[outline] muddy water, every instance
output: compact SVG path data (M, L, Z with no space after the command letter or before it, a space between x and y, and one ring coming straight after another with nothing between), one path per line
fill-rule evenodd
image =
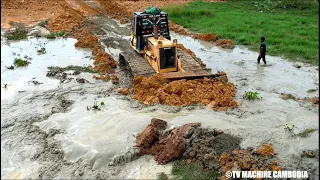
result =
M280 93L290 93L299 97L310 95L315 96L319 91L309 95L306 90L316 88L319 81L315 67L304 66L300 69L296 69L293 64L278 57L267 56L267 61L272 65L265 67L254 64L257 54L242 47L237 47L232 50L225 50L204 42L198 41L191 38L173 34L185 47L193 50L213 71L222 70L227 72L229 80L237 86L237 93L236 100L241 104L239 108L231 109L226 112L215 112L208 108L199 107L185 108L176 108L165 106L154 106L144 107L126 97L113 93L112 88L117 88L109 82L103 82L92 79L91 75L84 73L80 75L91 83L80 84L73 81L66 83L61 83L55 79L50 79L45 76L47 66L81 65L93 62L87 56L92 55L88 50L78 50L73 47L75 40L70 39L66 40L50 41L46 44L47 54L37 56L35 46L39 42L35 39L33 45L28 41L3 45L1 51L7 54L1 56L2 64L1 71L3 83L13 84L5 91L1 91L2 104L2 130L6 130L1 137L2 155L6 159L0 163L5 166L0 177L41 177L54 178L81 177L93 178L102 176L117 178L156 178L156 174L160 172L170 173L171 165L158 166L150 156L142 157L132 162L116 167L107 166L116 155L123 154L134 145L135 136L144 129L153 117L165 119L169 122L169 128L191 122L201 122L204 127L218 128L242 138L242 147L256 147L262 143L272 143L280 159L279 163L283 166L292 169L305 169L313 171L318 167L318 159L307 159L300 156L303 150L310 149L318 149L319 129L306 138L293 138L291 133L286 131L283 126L287 123L295 125L294 133L298 133L308 128L318 128L318 107L307 103L281 99ZM102 28L107 34L99 37L112 56L117 59L118 50L125 51L128 46L125 42L128 36L127 31L114 21L105 18L101 23ZM28 68L11 71L7 70L2 66L12 64L14 56L10 53L18 49L22 57L30 52L33 59ZM23 121L42 117L32 121L32 126L37 126L47 134L58 129L59 133L39 139L40 133L27 132L23 133L26 125ZM246 90L257 91L264 99L253 101L242 100L242 96ZM52 149L52 142L57 142L64 155L58 157L49 153ZM34 77L45 83L36 87L28 88L27 81ZM95 101L104 103L100 110L87 110L87 106L92 106ZM49 148L41 143L34 145L27 135L48 144ZM60 99L71 101L66 110L60 109L65 102ZM109 46L113 44L118 44L117 49ZM29 159L39 154L41 158ZM20 88L25 90L24 94L19 93ZM51 109L58 109L53 114ZM57 171L51 167L59 167ZM55 48L49 48L50 43ZM311 173L319 175L318 171Z
M21 41L8 44L1 46L1 84L8 84L8 89L1 89L1 100L14 96L20 92L38 90L36 89L47 90L57 87L59 85L59 81L46 77L47 67L52 66L59 66L64 67L70 65L76 65L85 66L92 65L92 60L90 60L91 55L91 51L88 49L77 50L73 45L77 40L70 38L66 39L52 40L31 38L27 41ZM13 66L14 58L23 58L21 59L32 58L28 61L32 62L26 67L17 67L13 70L10 70L5 67ZM42 84L41 89L28 81L35 80ZM46 54L38 55L37 51L43 47L46 49Z

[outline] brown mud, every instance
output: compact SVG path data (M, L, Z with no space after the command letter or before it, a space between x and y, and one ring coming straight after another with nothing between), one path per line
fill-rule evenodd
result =
M174 128L170 130L166 130L167 126L167 122L160 119L153 118L150 123L136 138L136 146L138 149L138 154L139 156L147 154L153 155L156 162L160 164L165 164L174 160L181 159L183 164L198 163L205 169L218 172L219 177L223 180L227 171L255 170L268 171L281 171L282 169L277 163L276 153L274 153L273 148L271 144L263 144L254 151L253 148L241 149L239 145L242 140L239 138L215 129L209 129L201 128L201 123L190 123Z
M50 21L46 27L50 30L54 32L58 32L64 30L62 31L69 32L73 32L82 26L82 19L83 15L82 13L71 8L67 5L63 6L63 13L62 13L55 17Z
M233 107L238 106L237 102L232 99L235 95L235 86L229 82L225 84L221 81L214 79L206 79L208 78L193 80L180 80L169 82L165 79L159 74L144 78L140 76L135 76L133 84L134 84L133 91L135 95L132 98L142 103L147 104L166 104L172 106L183 106L201 103L206 105L210 104L213 109L224 109L228 107Z

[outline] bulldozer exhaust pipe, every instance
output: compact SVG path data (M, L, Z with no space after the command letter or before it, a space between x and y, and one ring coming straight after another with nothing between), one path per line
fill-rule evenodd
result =
M157 39L158 39L158 29L157 25L154 25L153 28L154 34L154 38Z
M156 23L156 18L154 18L153 26L154 38L157 39L158 39L158 27Z

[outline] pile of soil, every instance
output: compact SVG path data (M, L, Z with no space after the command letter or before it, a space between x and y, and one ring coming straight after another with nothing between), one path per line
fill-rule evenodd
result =
M319 104L319 97L313 97L309 98L305 98L302 100L309 102L311 102L313 104Z
M82 0L78 1L70 0L65 0L71 7L77 11L81 12L85 16L91 16L96 15L102 13L99 10L89 6L83 1Z
M135 95L131 98L142 102L140 103L149 104L153 103L156 104L166 104L172 106L179 106L196 104L201 103L206 105L210 104L213 109L217 109L238 106L237 102L233 100L235 93L235 86L231 83L225 82L215 79L207 79L185 80L185 79L169 82L165 79L160 74L157 74L147 77L138 76L134 77L134 83L133 92Z
M98 80L103 80L107 81L111 79L113 84L118 84L119 82L119 78L113 74L111 78L110 75L112 73L114 73L114 69L117 67L116 62L112 57L112 56L104 51L102 46L99 45L97 36L93 35L89 28L85 28L81 30L80 30L74 34L72 36L78 40L75 44L75 47L90 48L92 49L92 54L95 55L94 68L94 70L98 72L100 76L92 76Z
M103 51L101 47L96 50L96 58L93 64L95 65L94 69L98 72L103 75L107 75L111 73L114 73L114 68L116 68L116 62L112 57L111 55Z
M128 95L129 93L129 89L126 88L122 88L118 90L118 93L125 95Z
M252 149L241 149L239 145L242 140L239 138L215 129L205 129L200 127L201 123L191 123L166 131L167 123L166 121L159 119L153 118L148 126L136 138L136 146L138 150L138 155L142 155L149 154L154 155L155 160L160 164L165 164L173 160L182 159L182 163L188 164L193 163L199 163L204 169L217 171L219 176L223 178L226 172L226 171L259 170L281 171L283 169L277 165L275 154L271 144L264 144L255 151Z
M129 13L128 10L126 10L125 6L121 6L121 5L123 2L122 1L118 2L110 0L97 0L100 4L100 5L104 12L102 13L109 15L113 18L120 20L122 23L127 22L128 22L128 18L129 20L132 16L132 13Z
M1 28L7 28L11 27L10 22L13 22L25 24L36 24L46 19L49 19L54 17L58 14L63 12L63 8L62 8L65 3L64 1L60 1L44 0L40 1L28 0L19 1L15 0L5 0L1 1Z
M178 25L174 23L170 20L168 20L169 28L170 31L173 31L179 34L185 35L189 35L189 34L183 27L183 26Z
M195 128L199 127L201 123L193 123L187 124L177 128L175 128L167 132L166 135L161 138L161 131L165 129L167 125L166 121L159 119L154 118L151 120L151 124L148 125L142 133L137 136L136 141L136 146L138 149L138 154L140 155L151 154L155 156L155 160L160 164L165 164L172 160L174 160L182 157L183 153L188 145L187 140L192 134Z
M67 5L64 5L63 8L64 9L63 13L60 14L54 18L50 21L49 22L46 27L50 30L54 32L58 32L63 30L66 32L73 32L82 26L83 18L82 20L83 15L82 13L71 8Z
M200 35L200 39L206 41L210 42L214 42L218 40L219 39L219 35L217 34L215 35L211 33L205 33L207 34L202 34Z
M223 47L221 48L233 49L234 47L234 45L232 41L228 39L220 39L216 41L216 45L219 46Z
M94 35L91 33L90 33L88 29L83 29L85 30L80 31L73 35L73 37L74 37L78 40L75 44L75 47L90 48L94 48L96 47L98 42L98 38Z

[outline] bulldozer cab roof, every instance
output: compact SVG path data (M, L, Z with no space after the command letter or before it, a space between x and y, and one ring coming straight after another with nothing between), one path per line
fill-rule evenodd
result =
M154 14L150 14L143 12L134 12L135 17L136 16L139 16L144 18L151 17L163 16L167 16L167 13L163 12L158 13L160 14L156 14L152 15Z

